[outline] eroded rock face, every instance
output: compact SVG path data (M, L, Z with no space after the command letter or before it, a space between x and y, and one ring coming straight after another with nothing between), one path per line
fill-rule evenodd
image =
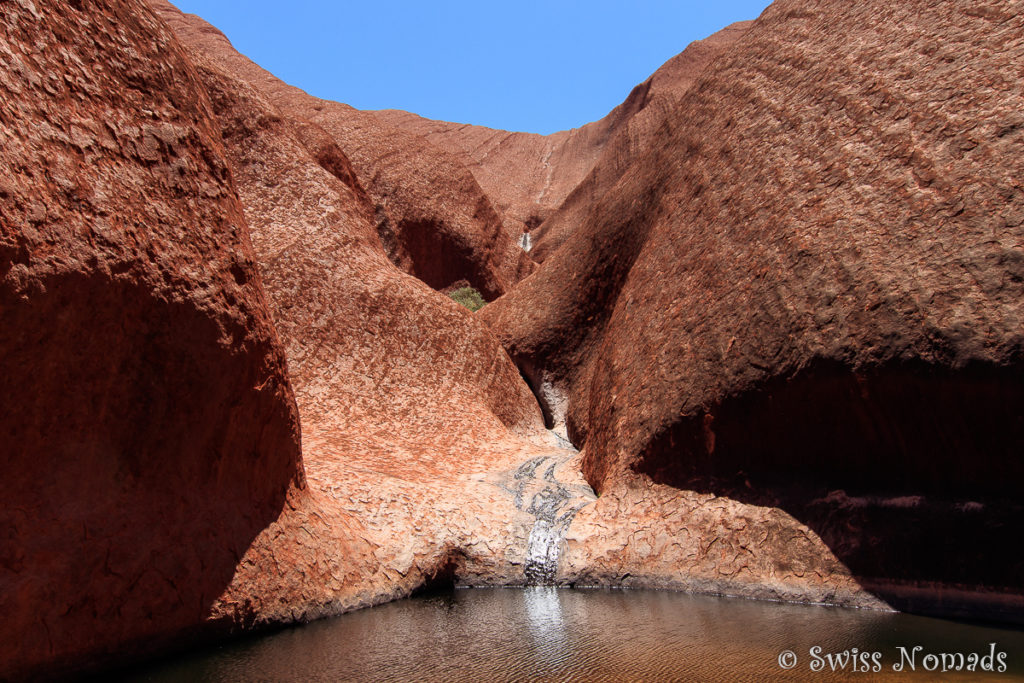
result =
M544 429L540 411L526 383L488 328L455 302L394 267L374 226L374 203L351 173L347 155L317 123L285 115L273 100L225 65L223 54L209 55L192 42L190 50L219 122L233 177L247 218L272 313L287 354L301 417L308 490L304 498L270 527L240 563L233 581L212 608L213 614L244 626L286 622L334 613L402 596L430 582L521 584L527 580L529 538L542 511L532 500L549 489L574 491L568 509L593 499L574 454L561 449ZM541 471L521 472L522 462L549 462ZM162 13L174 22L174 10L163 5ZM297 527L305 534L286 535Z
M141 652L199 626L234 574L237 560L303 484L298 419L282 351L271 326L244 220L204 91L170 31L135 1L64 2L0 2L0 431L0 678L16 678L43 665L53 674L66 664L81 666L136 643Z
M696 41L663 65L645 81L635 88L625 102L610 115L614 122L609 128L606 142L602 146L598 157L585 176L574 182L570 193L531 235L534 243L530 256L538 263L543 262L567 240L587 219L592 206L611 188L637 157L644 152L657 129L682 96L692 87L706 67L718 56L729 51L751 26L752 21L736 22L703 40Z
M194 15L184 15L164 0L150 4L175 31L184 44L220 69L254 87L286 118L315 124L345 153L374 206L373 222L393 263L436 289L444 289L464 279L490 299L496 298L533 270L533 263L517 244L518 234L507 230L488 198L459 157L430 143L422 136L387 124L370 112L362 112L340 103L320 100L282 82L234 50L229 41L220 32Z
M310 510L347 515L361 527L350 534L368 545L343 562L329 555L321 564L341 563L347 578L306 579L287 544L278 539L245 556L235 580L215 606L216 613L245 614L257 625L331 613L396 597L435 581L475 585L520 584L531 581L623 583L615 557L637 557L613 545L637 528L641 516L619 517L592 511L594 496L580 474L580 459L543 430L537 403L497 342L476 317L392 267L373 227L369 202L349 180L341 150L326 155L317 125L283 116L271 100L195 47L192 55L214 103L275 318L286 346L302 418ZM763 550L758 568L771 572L779 587L748 592L773 597L798 595L814 575L815 595L840 595L850 604L872 604L819 541L798 569L788 573L771 550ZM658 585L697 586L669 553L648 573L661 576ZM330 545L332 524L308 532L300 546L306 554ZM707 565L721 568L719 586L731 585L725 565L710 558ZM577 526L596 536L577 546ZM749 544L753 530L737 531L736 543ZM790 519L788 533L814 535ZM594 559L580 561L582 546ZM721 515L705 518L716 525Z
M644 104L640 88L604 118L575 129L545 135L497 130L479 126L457 124L427 119L400 110L385 110L371 113L379 120L388 125L420 135L432 144L456 156L473 175L494 206L502 214L507 232L514 235L528 234L542 224L591 170L608 142Z
M568 433L584 450L584 472L610 508L654 484L652 497L618 507L618 514L688 505L686 490L784 510L826 544L861 583L898 605L953 585L987 593L981 600L1021 594L1022 552L995 539L1021 524L1012 488L1024 465L1013 450L1023 434L1022 315L1024 311L1021 86L1015 65L1024 57L1020 15L1009 3L846 3L779 1L697 81L647 138L646 150L590 208L575 234L521 287L483 312L515 358L532 363L532 374L568 396ZM954 558L938 550L939 545L959 548Z
M527 246L532 260L542 262L565 241L582 221L589 206L607 191L643 146L647 138L659 124L663 115L688 89L705 66L744 34L751 22L738 22L706 39L694 42L634 89L623 102L602 119L574 129L543 136L426 119L404 111L390 110L371 112L384 123L421 135L429 142L456 155L473 174L497 210L504 216L508 230L515 235L529 234Z
M541 270L533 280L482 313L528 379L543 407L547 423L565 436L569 391L578 396L585 388L574 383L579 369L587 364L584 358L592 351L623 282L642 245L653 218L644 213L655 208L655 196L663 191L656 183L627 178L619 196L640 197L633 220L597 225L591 223L605 214L601 200L652 146L660 143L655 134L704 69L745 35L752 22L738 22L701 41L695 41L633 90L628 99L603 121L612 121L596 164L565 198L557 210L531 232L531 258L544 262L575 233L581 234L555 263ZM549 294L559 290L557 298Z
M81 667L128 648L144 653L181 637L307 620L402 596L433 582L485 585L542 582L642 586L875 607L892 605L1020 618L1022 553L1007 544L1022 524L1014 487L1024 467L1011 449L1022 439L1022 187L1022 19L1005 4L780 1L751 26L735 26L673 59L600 124L550 139L451 126L394 112L362 113L291 89L236 53L216 30L158 0L149 6L177 32L183 46L143 6L127 3L0 2L5 31L0 47L0 161L0 374L13 388L0 397L1 479L0 677ZM568 199L536 235L548 255L536 274L474 316L437 291L461 279L496 297L534 267L513 240L564 195ZM578 454L544 428L544 422L586 448Z

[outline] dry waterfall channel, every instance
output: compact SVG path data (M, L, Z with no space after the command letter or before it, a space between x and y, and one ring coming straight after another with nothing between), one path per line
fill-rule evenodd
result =
M524 573L527 585L542 586L555 584L565 534L579 510L596 499L595 493L582 477L576 462L579 454L571 442L564 437L564 415L560 415L557 429L549 430L557 445L567 453L564 457L540 456L529 459L514 470L505 474L499 484L500 488L513 495L516 508L536 517L528 539ZM530 233L525 231L520 237L519 246L528 253L533 246ZM542 405L552 405L551 397L537 396Z

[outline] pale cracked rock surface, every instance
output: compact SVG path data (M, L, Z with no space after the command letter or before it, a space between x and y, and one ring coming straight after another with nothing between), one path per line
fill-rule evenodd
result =
M866 593L814 532L782 510L771 507L747 505L734 500L645 482L630 488L604 495L595 504L579 511L566 538L566 548L559 574L560 582L581 585L613 585L682 590L751 598L821 603L887 609L888 604ZM629 518L630 524L616 523Z

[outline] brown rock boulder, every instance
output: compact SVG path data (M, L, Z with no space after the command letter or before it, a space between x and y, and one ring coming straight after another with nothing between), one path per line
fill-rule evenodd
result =
M541 389L568 402L569 435L585 447L584 472L594 487L614 499L645 482L782 509L812 529L865 586L903 606L942 602L942 586L1020 595L1024 554L1004 539L1019 533L1021 515L1013 488L1024 472L1016 446L1024 435L1024 272L1024 202L1020 81L1015 67L1024 57L1022 17L1006 3L849 3L777 1L724 56L712 64L647 137L646 150L590 208L578 231L521 287L482 313Z
M235 573L237 560L303 482L297 414L282 352L270 322L247 231L205 95L175 39L151 13L134 1L80 2L3 2L0 11L0 407L0 678L16 678L45 664L50 674L101 659L133 642L138 653L197 628Z

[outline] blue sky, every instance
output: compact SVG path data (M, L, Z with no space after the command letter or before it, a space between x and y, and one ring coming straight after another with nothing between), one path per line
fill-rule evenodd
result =
M320 97L344 102L361 109L401 108L431 118L546 134L600 119L661 64L693 42L735 21L756 18L770 2L766 0L727 0L696 2L689 0L561 0L504 2L437 0L432 2L358 1L171 0L184 11L198 14L224 32L239 50L282 79Z

